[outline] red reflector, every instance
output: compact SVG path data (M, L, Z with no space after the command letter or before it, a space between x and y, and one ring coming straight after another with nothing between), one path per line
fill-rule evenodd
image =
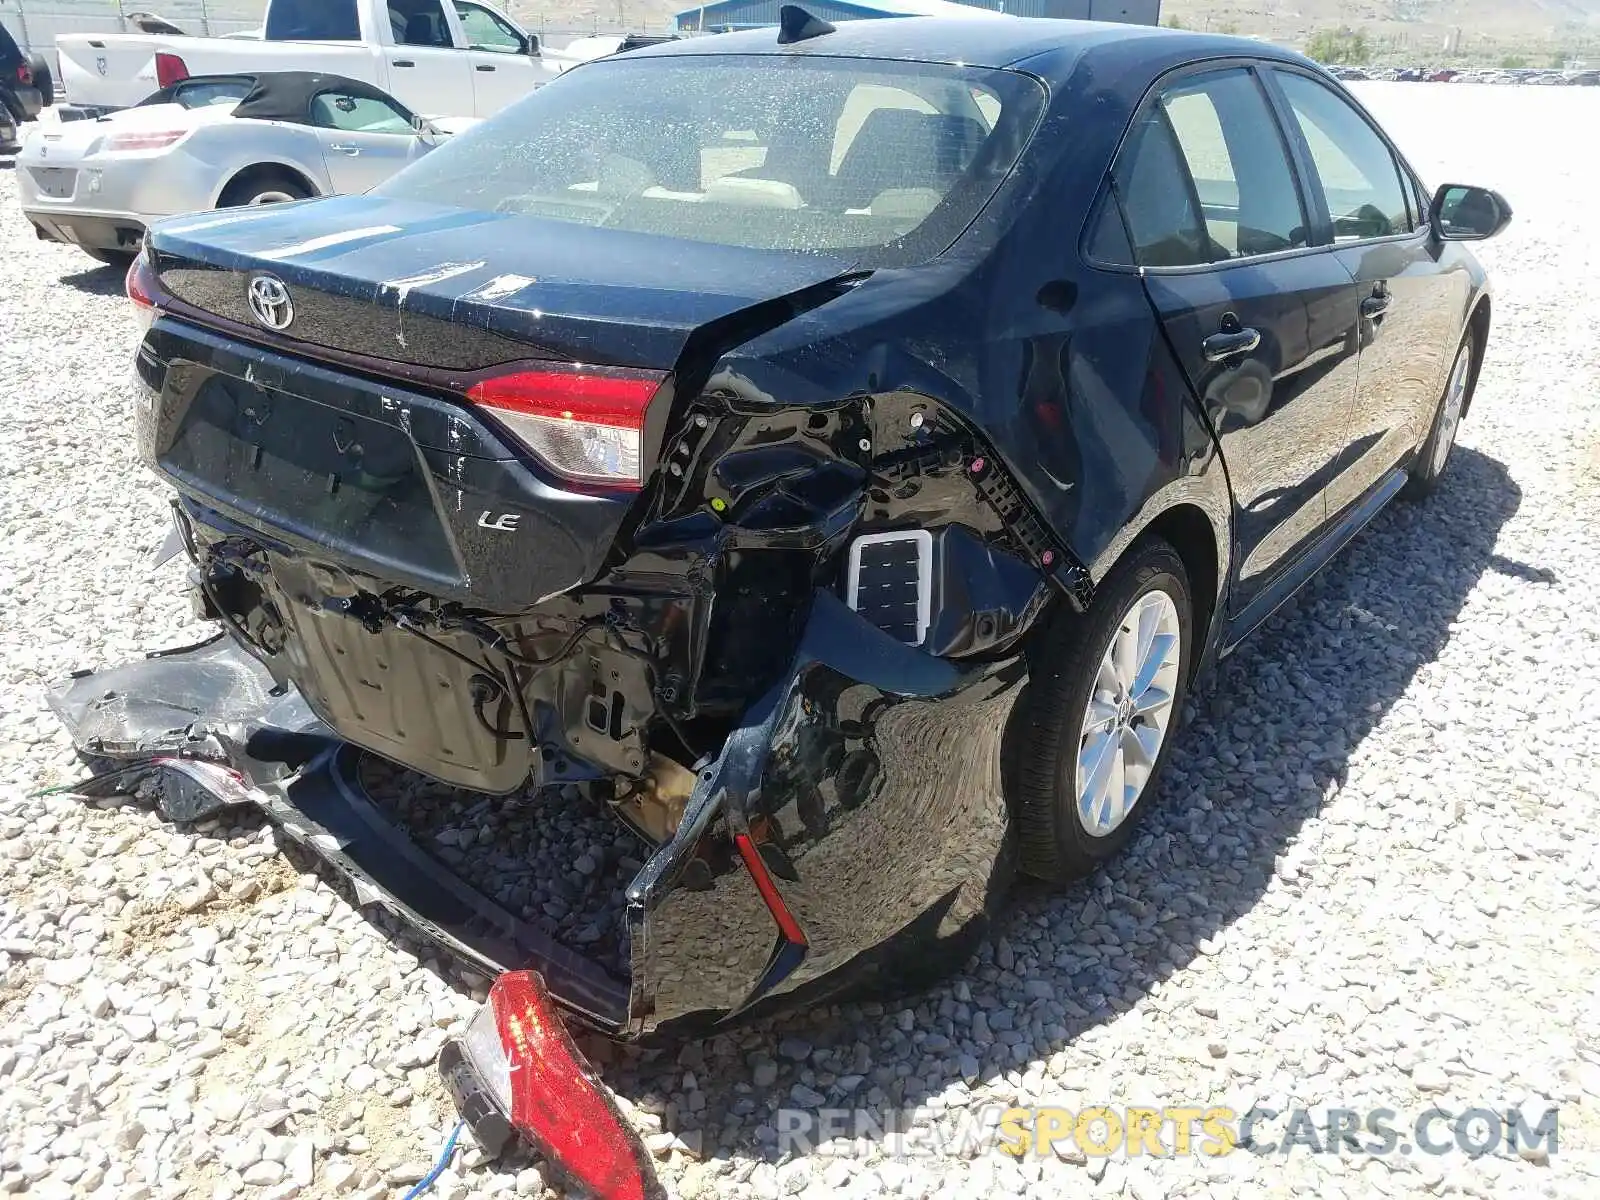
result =
M569 479L637 490L643 483L643 436L646 411L666 378L662 373L623 368L593 368L557 365L484 379L468 389L467 399L493 411L511 433L550 468Z
M158 304L159 286L156 274L145 255L141 254L130 266L125 282L126 293L135 310L136 317L142 329L147 329L154 321Z
M492 985L489 998L509 1067L512 1125L587 1193L601 1200L653 1200L663 1194L639 1137L625 1123L560 1020L539 974L524 971L504 974Z
M189 78L190 74L185 62L179 55L159 50L155 55L156 76L159 87L164 88Z
M790 943L801 946L807 946L808 942L798 923L784 902L757 846L747 832L734 835L734 842L764 902L774 918L783 937Z

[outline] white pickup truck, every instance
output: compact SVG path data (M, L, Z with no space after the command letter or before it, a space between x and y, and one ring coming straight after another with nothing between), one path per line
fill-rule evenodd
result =
M215 38L157 34L64 34L57 37L61 81L73 106L95 111L133 106L158 89L190 76L290 70L324 71L376 84L416 112L435 117L488 117L554 77L567 65L565 56L543 56L537 37L521 30L503 14L475 0L268 0L260 36Z

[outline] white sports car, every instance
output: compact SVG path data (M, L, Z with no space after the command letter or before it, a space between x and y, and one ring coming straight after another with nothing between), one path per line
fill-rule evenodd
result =
M124 264L139 250L147 225L163 217L216 208L255 205L335 194L365 192L429 150L442 138L474 122L469 118L435 122L415 116L392 96L369 84L330 74L281 72L252 75L195 77L163 89L138 106L98 119L37 126L30 130L15 164L22 209L41 239L74 244L101 261Z

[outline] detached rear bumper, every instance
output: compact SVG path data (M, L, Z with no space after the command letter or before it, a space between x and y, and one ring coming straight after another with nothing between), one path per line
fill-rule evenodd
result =
M108 790L130 792L143 782L154 790L165 815L180 822L202 819L232 804L250 803L349 882L360 904L377 903L421 933L492 975L529 966L542 972L559 1004L584 1022L615 1036L627 1033L628 985L489 899L418 848L365 793L359 778L360 749L334 739L295 692L274 694L273 680L259 662L221 636L201 646L76 677L49 698L80 751L110 763L116 777L103 776Z
M422 933L491 973L537 970L561 1009L610 1036L628 1039L660 1029L702 1029L742 1014L785 1007L945 952L963 955L1009 873L1010 823L1002 791L1002 744L1023 673L1015 660L961 667L898 643L826 593L819 591L789 672L751 708L698 778L679 827L654 852L627 890L631 977L623 981L484 896L416 847L363 792L355 769L363 751L334 739L296 692L276 689L266 669L226 639L73 679L50 698L78 747L121 772L105 783L124 792L147 780L172 820L197 820L230 804L252 803L350 882L360 902L380 904Z

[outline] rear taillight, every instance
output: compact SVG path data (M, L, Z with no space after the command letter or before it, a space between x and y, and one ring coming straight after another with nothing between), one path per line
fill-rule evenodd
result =
M141 254L131 265L126 278L126 293L132 305L136 322L141 333L148 331L158 314L159 285L155 271L145 254Z
M556 1013L541 979L533 971L504 974L492 985L487 1003L470 1024L460 1048L513 1127L576 1186L573 1190L604 1200L649 1200L662 1194L637 1135L627 1126Z
M191 77L183 57L170 52L158 51L155 55L156 76L159 87L165 88Z
M172 145L187 135L187 130L149 131L129 132L116 135L109 139L104 147L107 152L161 149Z
M489 378L474 385L467 393L468 400L491 411L528 449L557 473L574 481L636 491L643 484L644 426L647 408L667 377L659 373L625 368L589 368L578 366L554 366Z
M20 86L32 86L34 82L33 72L30 64L26 62L17 63L16 72L17 81Z

